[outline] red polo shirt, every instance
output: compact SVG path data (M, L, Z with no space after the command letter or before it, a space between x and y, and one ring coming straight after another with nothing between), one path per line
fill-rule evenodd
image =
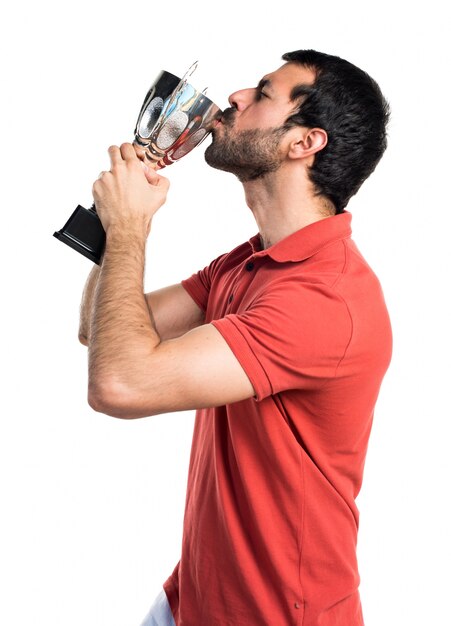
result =
M164 586L177 626L362 626L356 547L358 516L355 500L361 485L365 457L377 394L390 360L392 341L390 324L380 284L351 238L351 215L347 212L310 224L263 251L258 235L181 283L230 346L255 388L255 398L197 412L190 461L181 560Z

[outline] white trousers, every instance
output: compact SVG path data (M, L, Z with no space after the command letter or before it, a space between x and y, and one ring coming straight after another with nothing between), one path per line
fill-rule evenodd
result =
M172 614L168 600L165 592L163 589L157 596L141 626L176 626Z

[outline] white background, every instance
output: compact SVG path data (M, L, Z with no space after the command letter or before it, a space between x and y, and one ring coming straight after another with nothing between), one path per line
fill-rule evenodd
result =
M350 204L355 240L382 282L394 329L394 356L378 402L359 506L361 513L359 555L366 626L449 625L449 477L450 306L448 302L450 257L449 148L449 71L448 32L441 2L275 2L271 4L187 2L102 1L72 2L18 2L0 17L0 40L2 65L1 162L2 377L0 459L0 623L9 626L137 626L179 558L187 470L194 414L182 413L126 422L94 413L86 402L86 349L77 342L78 309L82 288L91 263L53 238L78 203L90 206L92 184L101 169L109 169L107 146L131 139L137 113L148 87L162 68L181 75L195 59L201 63L193 82L224 108L228 93L255 84L263 74L279 67L283 52L306 47L342 56L369 72L378 82L392 105L389 147L380 165ZM232 176L207 168L201 148L164 172L172 181L170 197L155 219L149 243L146 286L149 290L179 281L257 232L239 185Z

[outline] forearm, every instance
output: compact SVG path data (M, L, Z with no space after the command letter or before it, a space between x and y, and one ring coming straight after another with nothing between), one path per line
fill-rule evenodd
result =
M149 375L148 366L153 352L161 341L152 322L143 289L145 257L146 234L139 229L123 228L110 228L107 233L107 244L94 295L92 306L91 331L89 346L89 394L91 399L106 398L116 395L125 396L139 387L141 379Z
M91 320L93 298L99 275L100 269L98 265L94 265L86 281L82 296L80 308L80 316L78 337L81 343L87 346L89 344Z
M144 268L146 239L149 232L153 215L165 202L170 181L148 168L144 167L131 144L125 143L120 147L110 145L111 170L101 174L93 185L93 194L98 214L106 234L106 245L92 303L91 324L89 338L89 377L88 400L92 407L103 412L108 412L108 408L114 406L116 415L127 410L129 399L140 393L143 380L149 380L154 361L153 354L160 341L151 319L144 292Z

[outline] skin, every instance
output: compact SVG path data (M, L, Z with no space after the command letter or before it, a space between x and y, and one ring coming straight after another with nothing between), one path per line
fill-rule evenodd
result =
M255 396L251 382L221 334L210 324L204 324L203 313L179 283L146 295L143 291L146 241L151 231L153 215L165 203L170 181L149 167L143 167L142 154L129 143L109 147L111 170L102 173L92 187L97 211L106 232L106 246L101 266L93 269L88 279L82 301L79 338L89 349L89 374L88 401L95 410L121 418L134 418L181 410L219 406ZM324 130L296 127L286 132L279 143L278 168L260 178L243 183L247 204L254 214L264 247L272 245L308 224L333 214L333 209L324 198L316 196L307 174L315 154L327 144L327 135ZM290 98L291 88L301 83L311 84L315 77L313 71L293 63L288 63L264 78L269 81L258 99L259 88L243 89L230 95L229 104L235 109L232 123L227 115L214 131L213 142L239 140L239 132L256 129L266 130L280 127L297 106Z

